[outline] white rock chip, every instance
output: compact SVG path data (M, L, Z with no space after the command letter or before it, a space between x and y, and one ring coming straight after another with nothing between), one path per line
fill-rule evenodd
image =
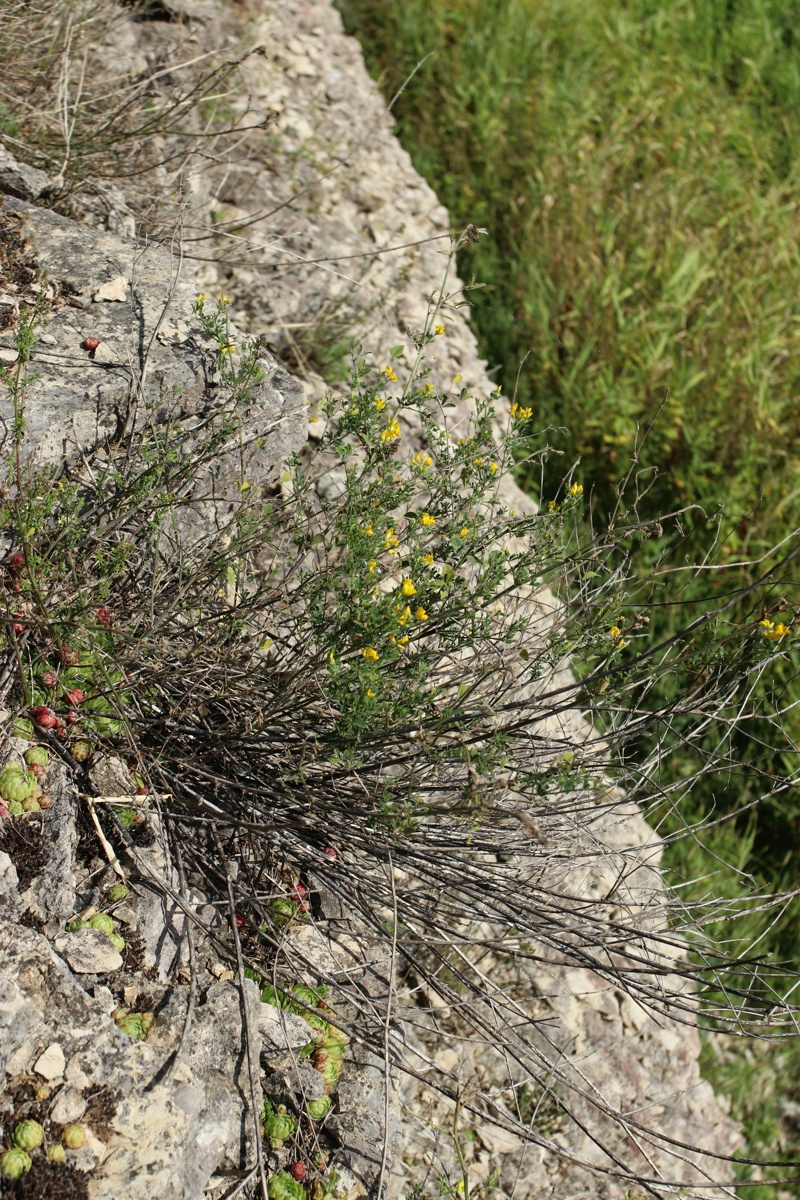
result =
M57 1042L53 1042L34 1063L34 1071L48 1081L52 1081L63 1077L66 1062L62 1046Z

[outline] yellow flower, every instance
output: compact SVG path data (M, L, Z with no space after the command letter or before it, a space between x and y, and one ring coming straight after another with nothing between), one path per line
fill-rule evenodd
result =
M369 573L373 573L377 566L377 560L370 560L368 563L368 569Z
M388 381L393 381L391 382L397 381L397 375L391 365L387 365L384 369L383 372Z
M409 578L405 578L402 584L402 591L405 596L414 596L416 593L416 589L411 579Z
M380 437L382 441L387 442L397 439L401 436L401 432L398 420L395 416L391 422L381 433Z
M318 417L319 416L315 415L309 418L309 423L317 423L318 421Z
M548 502L548 510L552 512L556 511L558 506L556 501L552 500Z
M510 408L510 415L520 421L528 419L532 414L532 407L522 407L515 401Z
M426 399L431 398L435 393L434 384L428 383L420 387L419 394L422 399Z
M574 483L570 489L570 495L574 496L578 496L583 494L583 486L578 483Z
M765 637L776 640L780 640L790 632L790 627L781 622L773 627L773 622L765 620L761 622L761 626L770 626L764 630Z
M376 410L381 411L385 408L386 402L383 398L376 398L375 402Z
M435 334L440 336L445 334L445 329L444 325L440 324L435 324Z
M232 302L232 297L229 296L223 293L220 298L219 304L226 306Z
M498 464L495 462L491 462L490 465L490 470L493 474L494 473L498 470Z
M618 626L612 625L609 631L609 635L613 638L621 638L621 631Z
M364 528L363 532L365 536L373 536L373 528L371 524L367 524Z
M477 457L473 459L474 464L479 467L483 465L483 461L484 461L482 457Z
M464 538L468 535L469 531L469 527L465 527L460 530L460 532L459 536L463 538Z
M406 606L398 620L401 626L405 625L411 618L411 611L410 606Z
M425 468L427 468L433 465L433 459L427 452L419 451L415 456L413 460L413 464Z
M380 656L378 652L373 648L369 647L370 648L363 648L361 652L365 660L372 662L378 661Z
M329 662L333 663L335 660L335 651L336 650L332 649L329 654L328 659Z
M434 555L430 553L426 553L423 558L424 565L432 565L434 562Z
M233 355L235 352L235 347L231 344L225 344L220 346L219 351L221 355Z
M373 698L376 694L371 688L367 688L366 695L371 698Z
M621 638L617 644L617 649L621 650L627 647L629 643Z
M424 608L421 606L416 609L415 616L417 620L423 622L428 620L428 615Z
M458 374L454 376L453 381L454 384L457 384L461 382L463 378L463 374Z
M207 298L205 294L200 293L197 297L197 303L202 304L206 301Z
M394 532L394 527L391 527L386 531L384 545L387 550L392 550L399 546L399 539Z
M405 635L398 640L397 644L401 646L407 645L410 639L408 635Z
M427 527L434 526L436 522L435 518L431 514L426 511L422 515L420 519L422 525Z

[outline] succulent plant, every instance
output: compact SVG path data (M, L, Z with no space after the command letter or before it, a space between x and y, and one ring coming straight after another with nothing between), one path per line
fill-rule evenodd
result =
M39 706L33 706L30 710L34 722L44 728L53 728L57 726L58 722L56 715L50 707L41 705Z
M22 804L16 801L12 801L8 803L7 811L10 816L19 816L23 814Z
M317 1100L311 1100L307 1101L307 1107L308 1113L312 1120L321 1120L325 1118L331 1110L332 1104L330 1096L326 1095Z
M278 925L284 925L295 916L298 910L297 904L288 897L277 897L270 903L270 909Z
M24 756L26 763L30 766L39 765L37 766L46 767L49 761L49 754L46 748L40 745L33 745L26 750Z
M0 1159L0 1171L5 1178L12 1179L20 1179L31 1167L32 1161L27 1152L19 1148L15 1147L6 1151Z
M117 903L125 899L129 894L129 890L127 886L123 884L114 884L105 892L110 903Z
M34 727L33 722L25 718L16 718L13 723L12 730L14 736L26 740L31 740L34 735Z
M70 706L75 707L81 704L85 698L85 692L79 688L73 688L65 692L66 698Z
M289 1170L294 1179L301 1182L306 1178L306 1165L300 1161L296 1161L290 1165Z
M276 1150L280 1149L288 1139L292 1137L296 1131L297 1122L287 1111L286 1106L282 1105L274 1106L269 1099L265 1097L262 1113L262 1131L265 1138L269 1141L271 1149Z
M24 1151L30 1151L39 1147L43 1140L44 1132L40 1123L29 1118L17 1124L12 1133L12 1140L15 1146Z
M115 933L115 924L112 918L108 914L102 913L96 913L90 918L88 923L91 928L99 930L110 936Z
M62 1131L62 1144L66 1149L75 1150L81 1149L84 1145L86 1141L86 1130L84 1126L80 1124L67 1124Z
M106 606L102 605L96 609L96 616L99 623L105 627L110 627L113 625L114 617L111 609Z
M133 808L124 808L115 809L117 818L124 829L129 830L136 824L136 812Z
M66 1156L64 1147L60 1143L56 1143L51 1145L48 1151L48 1158L51 1162L58 1163L63 1162Z
M22 808L24 813L34 813L40 811L40 806L37 798L33 797L29 797L22 802Z
M52 796L48 793L41 793L38 798L39 807L43 810L48 810L52 808L54 802Z
M86 762L92 756L93 748L90 743L84 740L78 740L70 744L69 748L72 755L75 760L80 763Z
M305 1191L301 1183L296 1180L287 1172L281 1171L271 1177L268 1184L268 1193L271 1200L305 1200Z
M68 922L66 926L67 932L76 932L89 927L89 922L78 917L76 917Z
M8 764L0 774L0 797L9 802L23 803L27 799L38 794L39 789L37 781L28 775L28 772L19 767Z
M120 954L125 948L125 942L122 936L115 932L115 933L108 935L109 939Z
M146 1027L141 1014L132 1013L122 1018L116 1022L121 1031L125 1033L130 1037L136 1040L146 1040L149 1032L149 1025Z
M55 688L57 684L57 677L54 671L48 669L43 672L41 678L42 686L50 691Z

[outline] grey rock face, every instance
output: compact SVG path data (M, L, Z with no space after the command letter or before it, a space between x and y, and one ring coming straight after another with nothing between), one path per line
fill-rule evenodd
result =
M26 392L26 435L22 458L31 466L79 458L150 418L157 422L194 420L220 409L215 348L192 309L196 291L176 255L156 244L145 245L104 231L90 230L52 212L6 196L2 209L21 215L34 260L57 293L53 309L48 313L31 359L36 375ZM235 438L196 479L183 524L183 539L224 528L226 512L241 498L242 473L252 488L260 486L274 475L280 463L306 440L306 415L303 388L265 351L262 364L264 378L252 392ZM8 453L12 413L10 397L0 394L0 452ZM13 353L11 334L0 336L0 348ZM85 347L86 338L100 340L93 352Z
M52 942L57 953L63 957L75 973L82 974L100 975L119 970L123 961L121 956L104 932L93 929L83 929L76 932L59 934Z
M0 142L0 191L25 200L32 200L38 198L45 190L49 182L49 178L45 172L18 162Z
M74 877L75 855L77 843L76 807L80 802L70 782L66 769L61 764L51 763L46 780L47 788L53 799L53 805L43 826L43 837L47 850L47 857L43 871L31 886L26 896L29 908L42 921L54 930L73 914L75 895Z

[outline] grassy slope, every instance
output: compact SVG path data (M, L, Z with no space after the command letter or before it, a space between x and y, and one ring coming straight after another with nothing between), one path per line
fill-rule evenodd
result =
M437 51L416 76L397 107L400 137L457 222L488 226L490 242L465 253L460 268L487 286L473 295L474 322L487 358L501 365L506 389L514 386L520 360L519 400L533 406L539 424L559 427L549 438L567 457L553 460L552 487L569 461L582 457L581 477L593 484L594 519L602 521L633 448L637 427L659 414L641 457L661 471L643 506L652 517L688 501L725 509L719 525L722 561L760 553L800 523L800 293L798 278L800 107L800 27L792 6L778 0L448 0L431 6L427 0L338 0L350 29L360 35L371 67L390 93L427 52ZM777 1121L788 1077L797 1078L800 1052L791 1049L769 1057L740 1055L721 1064L707 1051L707 1070L730 1093L757 1149L798 1153L800 1140ZM800 808L791 800L774 802L707 837L709 848L772 886L797 884ZM724 786L711 781L695 810L743 805L758 795L759 777L753 771ZM768 759L748 741L735 747L738 757L782 770L791 767L800 724ZM688 840L673 852L671 863L686 878L714 866L703 848ZM800 962L800 932L792 918L764 939L776 952ZM695 556L705 548L717 524L695 517L683 524ZM726 871L716 885L729 893L741 887L734 872Z

